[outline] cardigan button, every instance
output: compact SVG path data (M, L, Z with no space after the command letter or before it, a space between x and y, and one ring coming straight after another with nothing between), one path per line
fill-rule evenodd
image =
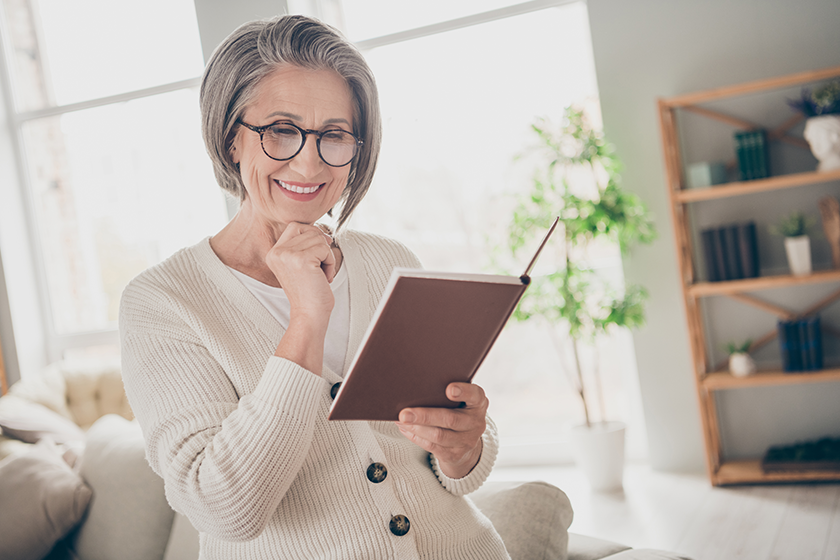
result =
M368 480L375 484L384 481L387 476L388 471L385 465L381 463L375 462L368 466L366 473Z
M410 528L410 523L408 518L403 515L394 515L390 521L389 528L392 533L397 536L403 536L409 532Z
M331 386L330 393L332 399L335 399L336 396L342 383L338 382Z

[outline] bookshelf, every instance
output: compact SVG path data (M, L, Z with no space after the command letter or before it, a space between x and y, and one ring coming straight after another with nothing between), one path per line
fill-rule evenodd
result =
M677 96L658 100L658 111L670 207L692 356L703 431L708 473L713 485L720 485L817 481L840 481L840 471L797 471L765 473L761 467L761 457L745 460L724 460L722 453L721 436L715 395L733 389L776 386L783 387L813 383L840 382L840 368L829 368L813 372L785 373L779 368L762 370L749 377L737 378L729 374L726 363L710 363L703 303L704 298L720 296L757 308L779 319L788 320L816 313L840 299L840 269L818 270L807 276L785 274L735 280L708 282L700 281L695 264L703 255L692 246L699 229L692 222L692 205L739 197L771 197L789 189L806 189L819 185L830 188L836 197L840 192L840 170L823 172L803 171L748 181L736 181L708 187L687 189L682 158L687 131L678 130L681 115L687 113L730 125L733 130L763 128L758 122L723 112L718 107L722 100L732 101L736 107L739 97L756 94L771 95L777 90L799 87L840 76L839 66ZM790 309L771 302L762 296L761 291L782 288L825 285L831 293L804 309ZM766 134L770 140L807 149L807 142L789 132L803 121L795 115ZM752 353L776 339L776 328L755 339L749 349ZM823 336L840 337L840 331L823 324Z
M6 375L4 361L2 346L2 341L0 341L0 396L4 395L8 390L7 378Z

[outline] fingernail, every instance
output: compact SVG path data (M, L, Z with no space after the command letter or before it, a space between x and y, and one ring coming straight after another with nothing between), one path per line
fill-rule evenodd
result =
M404 423L412 423L414 422L416 417L415 417L414 413L410 412L403 412L401 415L401 421Z
M456 398L460 396L462 392L460 388L456 386L450 389L450 393L452 397Z

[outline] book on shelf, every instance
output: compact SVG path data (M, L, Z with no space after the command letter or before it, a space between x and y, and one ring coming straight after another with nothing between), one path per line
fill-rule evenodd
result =
M819 315L796 320L778 322L778 335L783 372L791 372L815 371L823 368L823 358L822 339Z
M747 222L737 226L738 245L739 249L742 272L744 278L755 278L759 276L759 266L757 237L756 232L756 227L754 222Z
M734 224L708 229L701 231L701 240L707 273L707 281L712 282L758 277L760 272L756 230L754 222Z
M560 220L555 220L522 276L436 272L417 269L394 269L370 324L334 400L328 416L329 420L354 420L397 421L401 410L408 407L458 407L459 403L447 399L446 388L451 382L470 382L530 284L530 274L535 262Z
M783 445L771 446L764 455L761 465L764 472L814 471L818 470L831 471L840 471L840 438L823 437L817 440L799 442L789 445Z
M746 131L739 131L733 134L740 178L744 181L770 177L768 146L766 130L761 129Z

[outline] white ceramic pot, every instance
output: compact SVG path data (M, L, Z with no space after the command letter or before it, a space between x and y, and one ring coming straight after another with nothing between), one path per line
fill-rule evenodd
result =
M817 169L822 172L840 168L840 115L823 115L809 118L806 122L803 134L805 138L809 143L812 152L819 162Z
M584 472L593 491L606 492L621 490L623 486L624 453L625 445L625 424L621 422L592 423L590 427L584 424L573 427L571 431L571 441L576 462Z
M798 276L802 276L811 274L812 268L810 244L810 238L806 235L795 237L786 237L784 241L789 266L792 274Z
M754 360L748 353L737 352L730 355L729 360L729 370L732 375L736 377L745 377L755 372L756 368Z

